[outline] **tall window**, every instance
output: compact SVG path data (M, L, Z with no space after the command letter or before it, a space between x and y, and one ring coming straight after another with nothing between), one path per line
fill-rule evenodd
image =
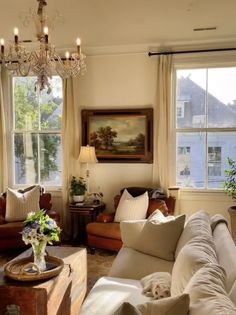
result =
M224 180L224 170L228 168L227 157L236 158L236 91L235 87L236 77L236 67L228 67L226 68L211 68L191 69L177 70L176 104L176 183L180 186L184 187L203 188L221 188Z
M62 95L62 79L58 76L54 76L51 81L52 87L52 94L47 94L44 90L40 93L35 92L35 85L36 77L13 77L12 81L13 111L13 167L13 176L15 185L41 184L47 186L61 186L61 126L62 106L63 102Z

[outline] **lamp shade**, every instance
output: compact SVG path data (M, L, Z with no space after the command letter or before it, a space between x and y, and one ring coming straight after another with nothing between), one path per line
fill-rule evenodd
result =
M81 148L78 160L82 163L97 163L98 161L96 157L95 151L95 147L89 146L81 146Z

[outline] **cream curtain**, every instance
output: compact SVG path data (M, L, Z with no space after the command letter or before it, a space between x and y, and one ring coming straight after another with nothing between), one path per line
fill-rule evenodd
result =
M80 133L81 127L81 122L79 104L78 100L79 84L79 78L72 78L64 80L63 84L64 100L62 120L62 165L63 169L62 174L62 194L63 206L62 215L63 227L63 231L66 236L70 235L70 226L68 209L69 191L69 186L72 175L76 176L80 176L80 164L78 161L79 152L81 143Z
M6 131L6 124L4 106L3 86L2 79L3 73L1 69L0 70L0 120L0 175L0 192L1 192L5 191L8 185L8 178L7 157L7 141L6 136L7 138Z
M156 108L154 108L154 151L153 174L153 186L161 186L166 192L171 183L171 176L170 172L171 166L171 153L170 149L171 145L171 141L173 112L171 108L172 88L171 90L172 74L172 55L158 55L157 76L157 101Z

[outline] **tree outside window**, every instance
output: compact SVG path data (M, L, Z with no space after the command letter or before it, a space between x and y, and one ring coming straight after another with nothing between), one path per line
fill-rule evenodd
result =
M12 82L13 88L13 118L14 172L14 185L37 184L35 183L51 186L57 186L61 185L61 126L62 106L63 102L62 95L62 81L60 77L56 76L52 78L52 92L49 96L43 90L40 94L35 91L35 83L36 77L14 77Z

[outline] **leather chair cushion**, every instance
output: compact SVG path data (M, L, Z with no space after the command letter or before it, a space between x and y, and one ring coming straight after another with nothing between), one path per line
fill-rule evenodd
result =
M108 238L117 239L121 240L120 225L121 224L113 222L108 224L108 223L93 222L87 225L87 233L101 237Z
M23 222L8 222L10 223L3 224L1 225L0 232L0 239L7 239L16 238L16 237L18 234L20 239L21 237L20 231L21 232L22 232L23 226Z

